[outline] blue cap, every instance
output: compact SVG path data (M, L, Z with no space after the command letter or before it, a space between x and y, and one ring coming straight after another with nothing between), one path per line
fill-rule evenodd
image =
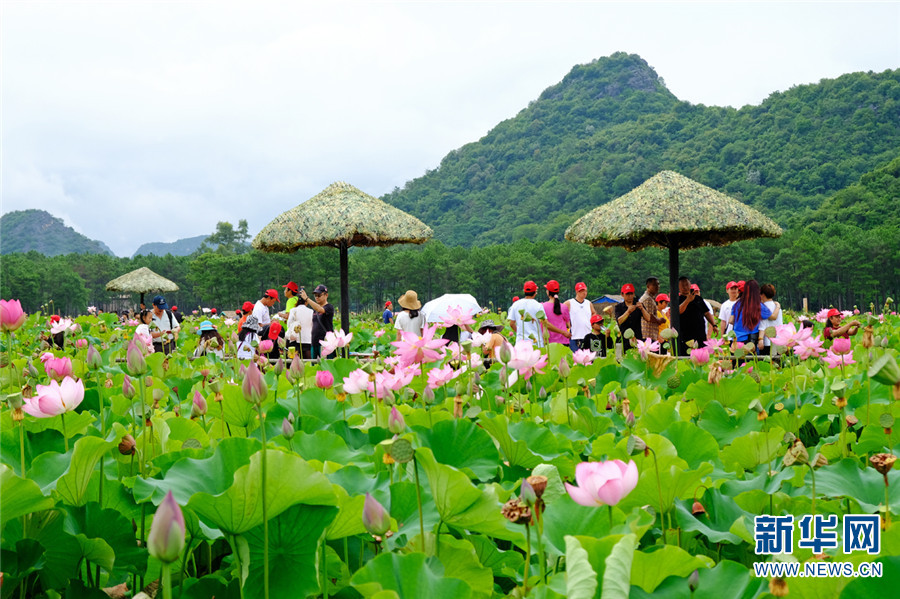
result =
M216 328L211 321L207 320L205 320L200 324L199 328L199 332L214 330L216 330Z
M152 304L158 307L162 310L167 310L168 306L164 297L160 295L156 295L152 300Z

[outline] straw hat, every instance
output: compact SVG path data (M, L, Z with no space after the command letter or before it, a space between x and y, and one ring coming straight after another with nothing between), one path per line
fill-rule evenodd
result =
M417 296L416 292L412 290L409 290L399 298L397 303L404 309L415 310L420 309L422 305Z

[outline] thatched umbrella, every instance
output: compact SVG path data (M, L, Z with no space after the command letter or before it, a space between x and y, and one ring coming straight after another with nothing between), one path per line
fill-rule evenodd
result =
M630 251L635 251L651 246L669 249L670 292L672 299L671 321L674 328L680 331L678 306L679 250L710 246L722 246L739 241L761 237L779 237L783 232L776 223L759 212L726 195L672 171L662 171L623 196L589 212L567 229L565 236L567 240L597 246L620 246Z
M144 294L152 291L173 292L180 290L178 285L166 278L159 275L146 267L142 267L108 282L106 286L106 291L140 293L140 303L144 305Z
M423 243L432 237L433 231L418 219L344 182L336 182L305 202L281 214L263 228L253 241L252 246L256 249L267 252L291 252L304 247L328 246L337 247L340 251L341 320L343 331L349 332L348 248L352 246L386 246L401 243Z

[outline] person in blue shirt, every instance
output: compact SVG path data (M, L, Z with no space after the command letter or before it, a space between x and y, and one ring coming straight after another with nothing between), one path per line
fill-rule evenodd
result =
M733 325L737 343L744 344L751 342L755 350L759 340L759 331L760 321L768 319L771 315L771 310L762 303L759 284L754 278L746 282L744 292L732 308L732 314L729 320Z
M391 310L392 306L392 303L389 299L385 304L385 308L382 316L384 324L393 324L394 315Z

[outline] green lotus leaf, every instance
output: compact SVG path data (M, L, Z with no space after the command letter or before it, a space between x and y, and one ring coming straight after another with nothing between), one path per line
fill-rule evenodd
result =
M53 498L44 496L39 487L34 481L18 477L7 465L0 465L0 528L1 530L8 520L14 519L34 512L53 508L56 502Z
M416 431L423 446L431 449L436 460L440 463L452 466L464 472L472 478L487 480L497 476L499 467L499 453L490 435L468 419L454 419L438 422L430 429L416 427Z
M99 461L104 454L117 444L105 441L98 437L81 437L75 444L69 468L57 481L55 491L64 503L76 506L83 505L86 501L86 493L90 480Z
M679 457L685 460L691 468L696 468L704 462L718 461L719 447L714 437L708 432L689 422L679 421L672 424L662 433L675 447Z
M639 587L650 594L669 576L688 577L694 570L710 568L715 565L715 561L706 556L693 556L679 547L672 545L656 546L646 551L635 551L631 571L631 584Z
M707 537L710 541L716 543L722 542L737 544L741 542L740 538L729 532L735 521L747 513L736 504L733 499L724 495L717 490L708 490L700 500L706 510L705 514L694 516L691 510L693 501L676 502L676 516L679 526L688 531L696 531Z
M590 564L587 552L574 536L565 535L566 575L566 596L570 599L593 599L598 586L597 576Z
M698 568L699 584L696 591L691 593L686 577L671 576L666 579L650 593L635 585L631 589L630 599L649 599L653 597L663 597L667 599L752 599L759 596L762 591L767 589L767 580L754 578L751 571L742 565L730 560L722 560L714 568Z
M125 580L128 574L142 575L147 566L148 552L139 546L130 521L114 509L102 509L97 502L89 502L81 507L70 507L65 522L65 531L77 537L85 550L84 539L91 541L102 540L104 545L109 548L111 560L108 564L98 561L96 557L91 557L85 552L86 558L103 566L111 575L110 583L116 584Z
M774 428L766 432L754 431L737 438L727 447L721 451L720 456L723 466L729 471L752 470L761 464L775 460L779 453L783 444L784 431L780 428Z
M857 502L864 512L871 513L876 512L880 506L884 507L884 477L873 468L860 469L854 459L846 458L837 463L824 466L816 471L816 489L819 496L832 497L847 497ZM888 472L889 488L894 489L900 484L900 471L893 469ZM900 512L900 493L890 493L891 512ZM807 473L807 485L811 490L811 482Z
M402 555L391 553L384 553L371 560L351 577L351 586L366 598L372 598L384 591L392 591L401 599L467 599L473 596L471 587L465 582L456 578L443 576L443 571L435 572L433 568L441 564L432 560L426 565L426 556L421 553Z

